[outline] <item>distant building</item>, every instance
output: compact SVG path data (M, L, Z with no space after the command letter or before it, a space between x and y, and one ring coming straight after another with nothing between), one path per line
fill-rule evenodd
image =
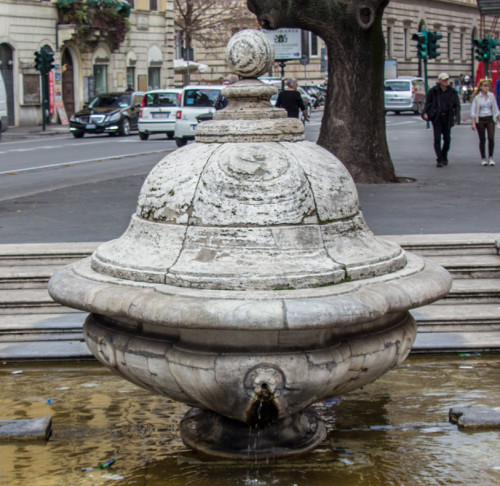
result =
M131 0L127 2L109 0L105 2L65 0L1 0L0 5L0 70L5 79L9 102L9 125L40 124L42 119L40 73L34 68L34 52L43 48L53 51L57 69L48 76L47 90L43 95L53 101L55 96L61 98L68 118L97 93L107 91L124 91L129 86L138 90L171 86L174 81L173 61L175 53L173 0ZM57 120L58 114L52 102L52 121Z
M60 119L55 101L62 103L68 118L99 92L124 90L130 87L137 90L181 86L188 80L192 83L220 83L230 76L224 61L225 45L231 34L243 28L258 27L254 17L246 10L246 0L241 0L241 10L236 9L230 20L221 22L208 38L192 42L194 66L178 60L184 57L186 33L173 25L176 13L174 0L105 0L1 0L0 5L0 71L4 78L8 94L9 125L41 124L42 119L40 74L34 67L34 52L43 48L53 50L57 69L48 77L45 98L51 100L51 121ZM398 75L416 75L422 73L421 61L417 58L416 44L411 38L420 28L443 33L440 58L428 62L429 77L434 79L440 71L447 71L452 78L476 72L477 62L474 58L472 40L481 36L481 20L476 0L392 0L386 8L383 19L383 30L386 42L386 58L394 61ZM327 67L327 53L323 41L310 32L302 31L302 59L286 62L284 78L296 77L302 85L325 82ZM268 75L281 77L282 70L276 62ZM499 37L498 32L490 32L490 36Z
M447 71L452 78L464 74L472 75L476 71L477 63L474 58L472 40L479 37L480 14L475 0L392 0L384 11L383 29L386 46L386 58L395 61L398 75L418 75L423 73L421 63L417 57L416 42L412 40L412 35L422 29L442 32L443 38L440 42L441 56L436 60L429 61L428 66L429 77L435 79L440 71ZM284 78L296 77L302 85L325 82L327 52L322 40L310 32L304 31L302 35L302 43L303 65L299 60L286 62ZM195 44L195 60L200 59L211 67L208 73L193 73L191 81L215 82L227 75L223 57L225 43L215 45L205 46ZM281 68L276 62L269 75L281 77ZM244 9L247 0L241 0Z
M386 43L386 59L393 59L397 60L398 75L417 75L422 74L421 63L417 57L416 42L412 40L412 35L419 30L438 31L442 33L443 37L439 42L441 55L437 59L428 61L428 69L429 77L435 79L439 72L445 71L453 78L463 74L474 75L477 65L474 56L472 40L479 37L480 14L475 0L392 0L384 11L383 26Z

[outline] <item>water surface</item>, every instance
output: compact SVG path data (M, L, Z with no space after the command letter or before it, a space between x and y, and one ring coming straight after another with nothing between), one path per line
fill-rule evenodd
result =
M316 409L327 421L329 432L327 439L313 452L301 457L261 462L239 462L206 458L185 448L180 438L178 424L188 407L168 399L153 395L114 375L95 362L35 364L31 363L0 363L0 419L18 419L53 416L53 434L47 442L0 442L0 484L11 486L69 486L92 485L187 486L266 485L287 486L334 485L338 486L421 485L500 485L500 431L463 432L448 422L448 408L458 405L500 407L500 360L498 355L478 356L412 356L401 366L365 388L336 399L317 404ZM113 459L117 460L109 469L81 471Z

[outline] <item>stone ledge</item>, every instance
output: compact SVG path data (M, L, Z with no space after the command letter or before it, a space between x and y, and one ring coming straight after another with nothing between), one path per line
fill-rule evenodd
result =
M18 420L0 420L0 440L48 440L51 433L52 417L43 417L41 418Z
M449 421L458 425L458 429L500 429L500 409L496 409L475 407L454 407L449 410Z

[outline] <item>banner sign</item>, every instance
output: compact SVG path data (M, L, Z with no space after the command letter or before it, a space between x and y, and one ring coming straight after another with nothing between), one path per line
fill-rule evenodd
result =
M302 40L301 29L282 28L275 30L262 30L262 32L266 34L273 45L275 50L275 61L300 60L302 56Z

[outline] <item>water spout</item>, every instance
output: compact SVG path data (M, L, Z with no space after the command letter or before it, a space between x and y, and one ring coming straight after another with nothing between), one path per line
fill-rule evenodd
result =
M274 394L270 386L266 383L261 383L260 387L255 394L251 405L247 413L246 419L246 423L256 429L262 429L276 421L279 416L279 411Z

